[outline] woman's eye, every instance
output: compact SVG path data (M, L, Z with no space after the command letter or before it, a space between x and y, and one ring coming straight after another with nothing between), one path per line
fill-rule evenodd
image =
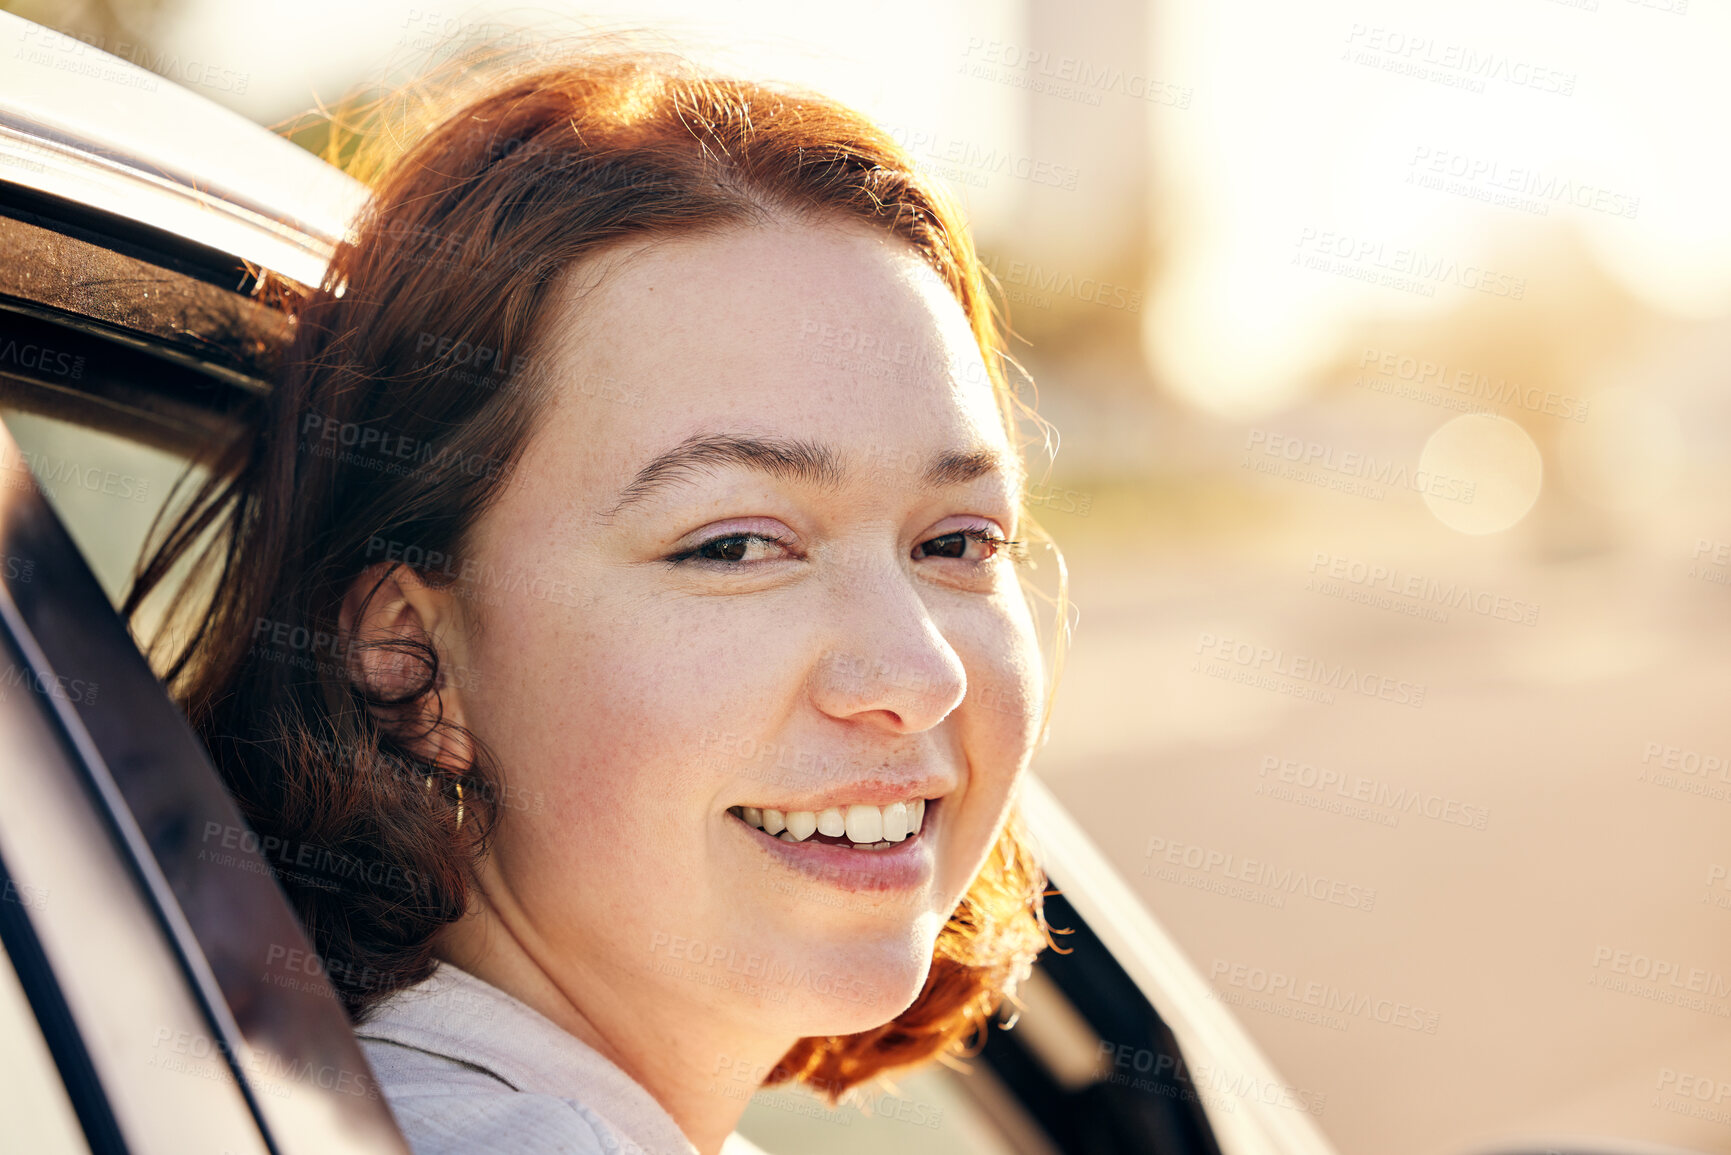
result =
M775 538L763 534L733 533L712 538L669 559L675 562L694 560L729 564L765 560L774 555L772 551L784 549L784 543Z
M718 535L668 558L670 564L693 562L735 567L775 560L791 553L790 544L768 534L735 532ZM1014 560L1019 559L1024 543L1005 539L986 527L965 527L927 539L915 547L915 557L956 560L973 565L985 565L1001 553L1007 553Z
M963 560L981 564L997 556L1000 551L1008 551L1013 557L1022 543L1006 540L987 528L969 527L940 535L923 542L916 548L919 556ZM970 557L970 548L974 548L974 555Z

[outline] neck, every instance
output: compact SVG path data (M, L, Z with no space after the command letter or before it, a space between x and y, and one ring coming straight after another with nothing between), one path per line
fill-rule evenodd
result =
M669 979L655 974L599 971L582 961L553 956L533 935L514 933L513 919L502 917L484 900L479 909L444 931L435 949L436 955L522 1001L612 1062L645 1089L670 1116L700 1155L718 1155L763 1077L798 1039L757 1034L719 1017L709 988L678 982L691 990L669 990ZM582 1100L582 1089L573 1087L573 1096Z

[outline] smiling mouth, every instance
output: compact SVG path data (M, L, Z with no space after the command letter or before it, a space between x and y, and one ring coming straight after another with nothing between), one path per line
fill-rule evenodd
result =
M821 811L783 811L778 809L741 806L730 808L729 812L747 824L785 842L833 845L861 851L880 851L890 849L918 836L924 822L927 799L918 798L885 806L855 805L828 808Z

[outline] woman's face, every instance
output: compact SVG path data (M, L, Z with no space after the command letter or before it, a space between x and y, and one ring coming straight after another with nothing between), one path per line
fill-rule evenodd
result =
M904 242L861 225L781 222L634 244L607 257L605 278L568 277L550 311L545 372L554 394L516 472L471 535L472 571L448 657L476 674L456 691L460 719L490 748L508 787L480 892L492 915L560 988L735 1016L762 1033L849 1034L894 1018L920 991L936 936L989 853L1036 737L1042 680L1034 629L1010 551L988 541L1018 534L1018 466L964 312L942 281Z

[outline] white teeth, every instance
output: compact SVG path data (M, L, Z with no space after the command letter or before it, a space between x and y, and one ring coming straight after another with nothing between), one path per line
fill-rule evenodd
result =
M882 840L884 823L882 811L877 806L851 805L846 812L846 831L848 839L857 844L874 844Z
M889 849L920 832L926 807L924 798L903 802L894 802L882 807L860 804L830 808L820 811L785 811L741 805L734 812L746 823L786 842L801 843L818 833L834 838L846 838L858 850Z
M882 838L891 843L898 843L907 837L910 832L910 816L908 806L900 801L884 807L882 811Z

